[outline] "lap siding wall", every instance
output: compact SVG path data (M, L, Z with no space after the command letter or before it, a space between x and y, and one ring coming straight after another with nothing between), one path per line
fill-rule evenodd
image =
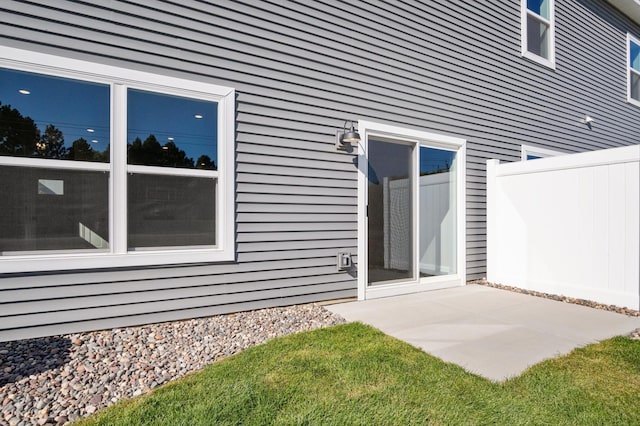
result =
M377 121L467 139L467 278L480 278L486 274L485 167L487 158L518 161L522 143L571 153L636 143L640 129L640 108L624 103L624 71L616 62L624 59L626 31L640 35L640 28L603 1L556 0L557 69L551 70L520 57L520 1L427 1L377 2L350 0L338 2L320 1L150 1L141 3L33 0L29 2L6 0L0 4L0 45L8 46L228 86L236 89L237 262L219 264L0 276L0 340L170 320L265 307L356 296L356 277L336 270L335 257L338 248L357 252L357 174L353 156L334 150L334 135L345 119ZM591 131L577 122L587 113L597 119Z

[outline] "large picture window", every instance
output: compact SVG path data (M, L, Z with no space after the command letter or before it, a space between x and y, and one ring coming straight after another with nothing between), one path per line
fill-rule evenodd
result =
M640 41L629 34L627 38L628 54L628 101L640 106Z
M0 273L68 269L225 261L234 259L234 92L231 88L0 47L0 174L3 184L0 189Z
M555 67L555 21L554 0L521 0L522 32L522 55L544 65L551 67Z

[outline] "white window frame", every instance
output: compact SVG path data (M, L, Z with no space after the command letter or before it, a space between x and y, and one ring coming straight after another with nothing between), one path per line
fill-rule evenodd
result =
M55 253L41 252L22 255L0 256L0 273L7 273L161 265L206 263L235 260L235 95L233 88L68 58L19 49L0 46L0 66L4 68L111 85L110 163L100 163L9 157L0 157L0 165L102 171L109 171L109 252ZM127 88L137 89L216 102L218 106L218 170L174 169L149 166L127 165ZM129 251L127 245L127 172L199 177L217 179L216 192L216 246L201 248L177 248L135 251Z
M640 46L640 40L629 33L627 33L627 50L626 57L627 79L627 101L632 104L640 106L640 100L637 100L631 97L631 77L632 73L638 74L640 77L640 73L632 68L630 63L631 57L631 42L639 46Z
M360 120L358 124L358 131L362 138L358 146L358 167L359 171L358 184L358 300L371 299L465 285L466 281L466 140L459 138L370 121ZM395 283L381 284L374 286L367 286L368 250L367 232L368 176L368 154L365 149L369 137L379 137L390 140L394 139L415 147L412 160L414 173L419 169L419 147L423 146L443 149L456 152L457 211L456 222L457 266L455 274L421 278L417 272L414 280L399 284ZM416 187L413 199L413 210L417 213L413 219L413 229L418 229L418 218L419 214L418 197L419 188ZM413 246L414 253L419 252L419 239L414 237ZM416 273L419 265L415 265Z
M521 55L533 61L553 69L556 67L555 62L555 0L549 0L550 15L550 19L548 20L537 14L529 10L527 6L527 0L521 0ZM527 20L528 15L534 16L538 19L549 25L549 58L545 58L533 53L528 50L528 43Z
M527 159L528 155L532 155L543 158L556 156L561 155L565 155L566 153L550 149L544 148L529 145L521 144L521 161L532 161Z

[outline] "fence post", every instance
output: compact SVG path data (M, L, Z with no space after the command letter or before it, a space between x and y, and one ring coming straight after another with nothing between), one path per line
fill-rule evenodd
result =
M495 264L498 260L496 255L497 251L496 227L497 223L496 189L496 170L500 163L500 160L495 159L491 159L486 161L486 231L487 261L487 274L486 279L491 283L494 279L495 273L497 269Z

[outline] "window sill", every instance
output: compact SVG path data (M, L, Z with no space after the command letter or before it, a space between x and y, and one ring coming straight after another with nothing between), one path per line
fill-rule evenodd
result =
M523 57L539 64L547 67L551 69L555 70L556 68L555 60L550 60L534 54L530 52L526 51L522 53Z
M13 256L0 259L0 274L32 272L59 271L70 271L88 269L121 268L129 267L152 266L182 265L198 263L213 263L234 261L236 257L232 249L193 249L191 250L174 250L130 252L123 254L101 253L92 253L54 254L46 255L42 254L25 256Z
M630 97L628 97L627 100L627 102L638 107L640 107L640 101L634 99Z

